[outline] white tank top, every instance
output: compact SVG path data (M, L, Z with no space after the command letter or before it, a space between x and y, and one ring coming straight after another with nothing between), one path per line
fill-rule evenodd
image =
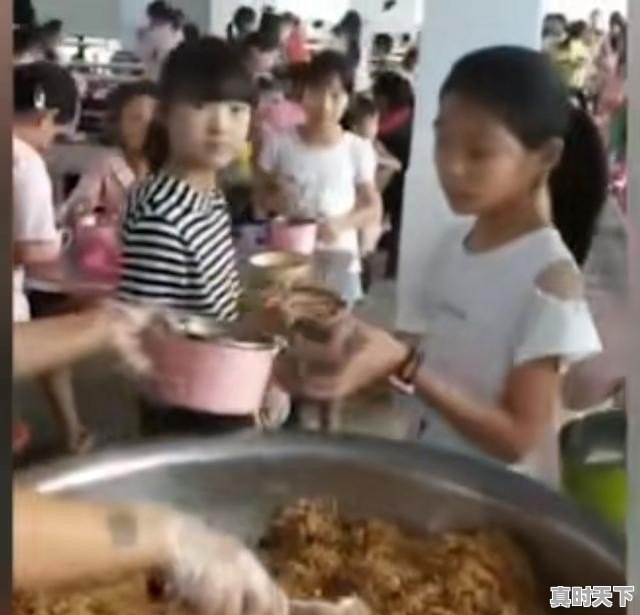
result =
M559 357L566 365L601 351L599 338L586 302L582 300L562 300L542 292L536 287L536 280L548 267L561 261L574 261L557 231L551 228L538 230L496 249L481 253L471 253L464 247L469 224L460 224L447 233L428 273L427 291L422 308L426 316L427 330L424 340L425 367L487 403L499 403L510 371L518 365L546 357ZM429 443L474 456L489 457L456 431L434 410L421 405L412 428L412 434ZM559 483L559 457L557 435L559 412L556 412L536 446L516 469L552 485Z

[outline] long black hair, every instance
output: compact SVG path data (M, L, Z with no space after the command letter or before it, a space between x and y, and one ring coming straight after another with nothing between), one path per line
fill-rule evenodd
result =
M598 219L607 197L608 171L606 151L596 125L587 113L571 105L567 86L546 55L526 48L504 46L484 49L465 56L453 67L440 92L441 99L452 93L465 97L487 109L498 117L527 149L538 149L551 139L560 138L564 140L564 152L561 161L551 175L549 184L551 196L553 220L563 239L579 265L583 265L587 259Z
M212 102L244 102L252 105L255 101L255 88L250 74L237 47L217 37L204 37L192 42L185 42L171 52L162 69L159 85L160 114L165 113L173 104L186 102L196 106ZM157 170L164 165L169 155L168 135L161 116L154 121L150 131L146 151L153 170Z

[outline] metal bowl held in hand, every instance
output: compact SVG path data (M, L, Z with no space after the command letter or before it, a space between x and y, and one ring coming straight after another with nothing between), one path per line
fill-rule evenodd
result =
M255 544L264 533L269 520L277 509L302 497L334 497L347 515L375 516L426 531L494 526L511 532L528 551L541 582L543 595L550 596L549 586L602 586L625 585L623 541L595 519L577 508L570 501L521 476L498 467L415 444L353 438L322 437L310 435L275 434L267 436L250 433L224 438L164 443L55 464L20 475L18 479L49 493L61 493L111 501L142 500L167 503L201 515L217 527L233 532Z
M309 280L312 274L312 265L311 260L308 256L280 251L271 251L255 254L249 259L248 268L248 285L253 289L260 290L275 286L282 287L288 287Z
M253 415L259 410L270 379L274 360L280 348L276 340L269 338L246 337L211 319L173 314L160 326L153 327L146 333L145 346L153 365L149 394L157 400L167 405L226 415Z

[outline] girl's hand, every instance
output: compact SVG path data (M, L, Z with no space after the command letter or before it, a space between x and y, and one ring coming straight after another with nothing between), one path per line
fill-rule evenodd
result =
M318 238L324 243L329 244L333 244L338 240L345 229L345 226L342 220L338 218L331 218L320 221L318 228Z
M286 597L274 583L256 557L242 543L231 537L211 530L199 520L188 517L179 517L172 520L168 525L169 566L172 573L173 587L180 597L193 606L204 615L288 615L288 605Z
M106 303L102 309L102 317L106 319L108 335L107 343L119 356L126 366L138 375L144 375L150 372L152 366L150 361L143 349L141 337L142 332L147 328L156 315L156 310L148 306L130 304L113 300Z
M341 363L335 363L335 369L328 370L324 369L319 373L311 368L305 370L305 351L303 346L297 345L294 354L284 355L277 365L277 375L279 382L289 390L313 400L324 401L338 400L352 395L382 379L387 378L399 368L408 354L407 346L382 329L357 321L355 327L353 348Z

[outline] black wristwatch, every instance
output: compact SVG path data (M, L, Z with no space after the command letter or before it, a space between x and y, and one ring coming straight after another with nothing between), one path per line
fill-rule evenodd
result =
M399 392L406 395L415 395L415 382L418 372L424 361L424 355L417 346L410 346L408 351L407 356L398 368L389 378L390 385Z

